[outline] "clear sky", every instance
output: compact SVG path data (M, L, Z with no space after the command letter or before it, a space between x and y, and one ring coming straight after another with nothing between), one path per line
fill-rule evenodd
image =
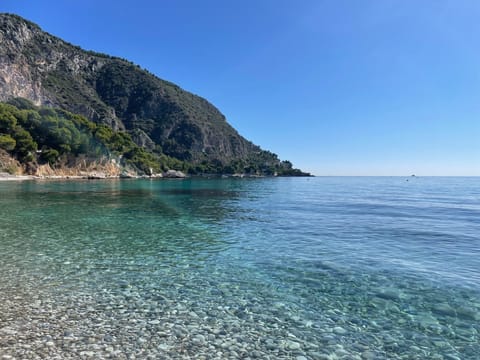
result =
M293 162L295 166L318 175L480 175L480 2L476 0L230 0L86 0L78 1L56 0L0 0L0 11L16 13L38 24L45 30L83 48L127 58L153 73L205 98L217 106L240 133L257 144Z

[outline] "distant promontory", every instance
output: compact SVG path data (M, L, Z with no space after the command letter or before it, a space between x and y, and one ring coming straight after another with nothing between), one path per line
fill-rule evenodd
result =
M0 153L0 171L14 171L33 174L46 166L54 172L70 168L95 167L113 166L116 170L148 175L174 170L190 174L227 174L301 176L309 175L293 167L289 161L282 161L273 153L263 150L240 135L226 120L219 110L203 98L188 92L173 83L161 79L127 60L81 49L43 31L35 24L13 14L0 14Z

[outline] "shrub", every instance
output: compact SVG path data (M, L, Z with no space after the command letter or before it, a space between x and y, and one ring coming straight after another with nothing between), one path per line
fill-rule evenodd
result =
M0 134L0 148L5 150L7 151L11 151L15 149L16 143L15 139L13 139L10 135L6 135L2 134L1 136Z
M59 156L60 155L58 151L54 149L44 149L46 150L42 150L41 156L42 160L46 161L47 162L51 165L53 165L57 160Z

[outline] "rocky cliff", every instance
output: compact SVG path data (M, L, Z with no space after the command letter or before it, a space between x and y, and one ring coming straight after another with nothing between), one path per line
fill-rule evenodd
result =
M293 172L289 162L280 162L276 155L262 150L241 136L227 122L224 116L208 101L184 90L172 83L162 80L128 61L102 54L83 50L43 31L36 25L16 15L0 14L0 101L8 101L14 98L26 98L36 105L62 109L81 115L98 124L104 124L116 131L127 132L135 143L153 154L163 154L189 164L203 165L207 169L235 168L242 167L250 171L263 172Z

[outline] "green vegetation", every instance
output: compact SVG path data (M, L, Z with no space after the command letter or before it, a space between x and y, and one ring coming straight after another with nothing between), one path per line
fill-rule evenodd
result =
M102 124L96 124L82 116L63 110L44 107L37 107L28 100L17 98L7 103L0 103L0 148L7 151L23 163L29 162L46 163L54 166L69 157L77 157L81 155L92 158L97 158L103 155L121 160L123 165L133 168L140 173L149 174L172 169L181 170L190 174L228 174L241 173L253 175L306 175L297 170L292 168L292 164L287 161L280 162L275 154L265 151L259 151L246 159L236 159L226 164L218 159L209 159L206 155L204 160L197 163L189 162L188 156L179 152L175 158L162 152L162 147L158 146L150 152L134 143L129 133L125 131L115 131L109 126ZM194 141L186 130L182 136L183 142ZM163 147L169 149L175 144L167 141ZM175 152L170 149L170 153Z
M98 125L81 116L62 110L47 108L38 108L25 99L16 99L8 103L0 103L0 147L15 156L22 162L30 162L49 163L53 166L63 157L84 155L88 157L96 158L102 155L111 157L122 158L125 164L145 173L160 171L167 164L162 164L154 155L137 146L132 140L129 134L125 132L116 132L105 125Z
M97 158L101 156L113 157L121 160L124 166L130 167L141 173L149 174L172 169L181 170L190 174L228 174L241 173L253 175L298 175L289 162L280 162L274 153L259 151L248 158L235 160L225 164L219 159L205 159L197 163L190 162L183 159L170 156L162 152L162 147L157 146L154 150L150 151L135 144L128 132L122 131L115 131L109 126L92 122L80 115L74 114L64 110L44 107L37 107L28 100L17 98L7 103L0 103L0 148L10 153L23 163L31 162L46 163L54 166L69 157L77 157L81 155L92 158ZM189 141L188 136L184 135L183 141ZM171 146L167 143L165 147Z
M16 146L16 140L14 139L9 135L2 134L4 135L0 135L0 148L5 150L10 151L14 150Z

